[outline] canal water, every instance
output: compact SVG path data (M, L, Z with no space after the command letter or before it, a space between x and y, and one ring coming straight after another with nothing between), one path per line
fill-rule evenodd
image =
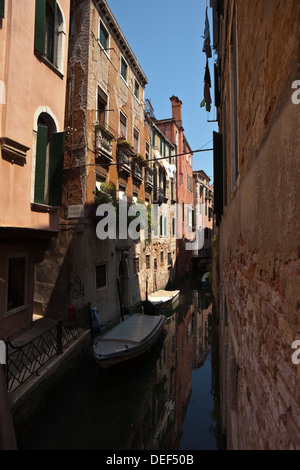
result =
M19 438L18 446L20 450L178 450L209 450L218 449L218 430L219 424L217 392L213 378L211 329L212 321L212 301L210 289L201 288L201 277L194 275L171 287L181 289L179 301L173 310L166 310L166 335L159 345L141 361L129 367L112 371L100 371L97 365L92 358L87 358L78 370L64 386L45 403L45 407L33 424L31 433Z

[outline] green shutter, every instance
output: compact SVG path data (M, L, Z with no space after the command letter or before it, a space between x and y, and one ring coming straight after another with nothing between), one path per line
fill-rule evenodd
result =
M35 23L35 41L34 46L35 50L41 53L42 54L44 54L45 50L45 28L46 6L46 0L36 0Z
M36 150L36 156L35 179L34 202L44 204L45 177L46 159L47 146L48 138L48 128L44 126L39 125L38 128Z
M52 134L50 144L49 169L49 205L53 206L57 206L61 205L63 175L64 153L65 133L64 132L60 133L56 133Z
M5 1L6 0L0 0L0 17L4 18Z

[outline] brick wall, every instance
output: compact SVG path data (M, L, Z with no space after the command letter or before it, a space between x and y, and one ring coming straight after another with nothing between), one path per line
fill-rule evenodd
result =
M300 285L299 234L300 194L298 181L299 169L299 109L292 102L292 82L300 78L299 53L299 28L300 6L298 1L254 1L249 2L239 1L225 1L221 26L222 38L219 56L222 66L221 87L220 131L225 136L224 157L227 169L224 182L227 186L228 203L225 207L219 230L218 252L215 256L215 287L218 291L218 312L220 324L221 354L221 387L223 428L227 434L227 444L229 449L300 449L300 368L292 362L292 341L300 338L299 309ZM232 182L231 161L232 148L231 133L232 119L230 79L230 40L234 4L236 9L237 33L238 105L237 109L239 174L236 181Z

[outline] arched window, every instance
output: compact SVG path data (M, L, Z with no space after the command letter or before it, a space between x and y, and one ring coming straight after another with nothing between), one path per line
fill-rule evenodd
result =
M37 51L50 62L60 71L63 72L64 43L65 33L66 35L64 17L57 0L36 0L35 27L35 50Z
M51 116L43 111L38 118L36 147L35 170L34 197L34 203L44 204L52 206L59 206L61 203L63 166L64 156L64 132L57 133L55 123Z

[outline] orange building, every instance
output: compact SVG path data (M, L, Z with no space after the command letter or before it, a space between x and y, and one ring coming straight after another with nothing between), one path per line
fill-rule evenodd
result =
M70 0L41 0L27 2L15 0L0 2L0 174L1 181L0 188L0 336L5 339L19 330L30 326L33 316L33 308L35 264L42 260L48 243L56 236L59 228L59 209L61 196L64 144L64 121L69 22Z

